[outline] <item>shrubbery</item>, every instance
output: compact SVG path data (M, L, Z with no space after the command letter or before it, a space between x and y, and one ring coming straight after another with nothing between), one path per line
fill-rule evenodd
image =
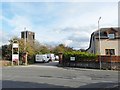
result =
M95 61L97 59L97 55L85 52L76 51L72 51L70 52L64 52L63 55L63 59L69 61L70 59L70 57L75 57L75 60L78 61Z

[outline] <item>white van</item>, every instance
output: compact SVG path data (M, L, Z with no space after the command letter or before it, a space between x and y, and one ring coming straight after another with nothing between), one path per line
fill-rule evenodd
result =
M59 60L59 56L57 54L55 57L55 60Z
M47 54L47 55L50 59L50 61L54 61L55 59L55 55L53 54Z
M49 62L50 60L50 59L47 54L38 55L37 53L35 61L38 62Z

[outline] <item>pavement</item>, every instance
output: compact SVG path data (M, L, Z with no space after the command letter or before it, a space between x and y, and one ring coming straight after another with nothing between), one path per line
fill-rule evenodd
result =
M87 69L79 68L57 67L58 62L56 60L55 62L45 63L38 63L33 65L23 66L15 66L3 67L2 70L2 82L3 88L113 88L118 87L118 71L106 70Z

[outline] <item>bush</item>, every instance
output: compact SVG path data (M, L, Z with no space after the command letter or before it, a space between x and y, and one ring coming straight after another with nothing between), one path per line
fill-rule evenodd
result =
M7 60L1 60L0 62L0 66L11 66L11 62Z
M64 60L68 60L69 62L70 58L71 57L75 57L75 61L95 61L97 57L97 55L85 52L75 51L70 51L72 52L67 52L63 53L63 58Z
M27 57L28 61L28 64L34 64L35 62L35 56L34 55L32 56L28 55L28 59Z

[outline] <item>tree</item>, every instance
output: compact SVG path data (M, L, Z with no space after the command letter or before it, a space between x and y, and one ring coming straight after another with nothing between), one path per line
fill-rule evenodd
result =
M3 45L2 48L2 59L9 60L13 59L12 58L12 45L10 44L8 45Z
M50 53L50 50L48 46L46 45L44 45L40 44L37 40L34 45L35 54L43 54Z
M73 49L69 47L67 47L63 44L59 44L58 46L54 47L54 48L48 45L44 45L38 42L39 41L34 41L34 44L28 41L26 43L26 47L25 49L25 44L24 39L18 38L19 37L14 37L8 41L11 43L8 45L4 45L2 48L3 53L2 56L5 57L9 57L10 61L12 58L11 59L12 55L12 45L13 41L16 41L14 40L18 41L19 45L19 50L20 60L23 58L21 58L23 54L23 53L27 51L28 53L28 60L33 62L35 58L34 58L36 54L43 54L52 53L57 54L61 52L63 53L68 51L72 51Z
M23 56L24 52L28 52L28 62L31 61L33 62L34 60L34 58L33 58L35 54L35 50L33 44L32 46L31 42L26 42L26 49L25 46L24 39L16 38L18 37L13 37L13 38L9 40L11 46L14 41L18 41L19 45L19 52L20 60L22 60L22 54ZM10 49L12 50L12 48ZM11 51L11 52L12 52L13 51Z
M73 49L69 47L67 47L63 44L60 44L54 48L54 53L57 54L61 52L63 53L69 51L73 51Z

